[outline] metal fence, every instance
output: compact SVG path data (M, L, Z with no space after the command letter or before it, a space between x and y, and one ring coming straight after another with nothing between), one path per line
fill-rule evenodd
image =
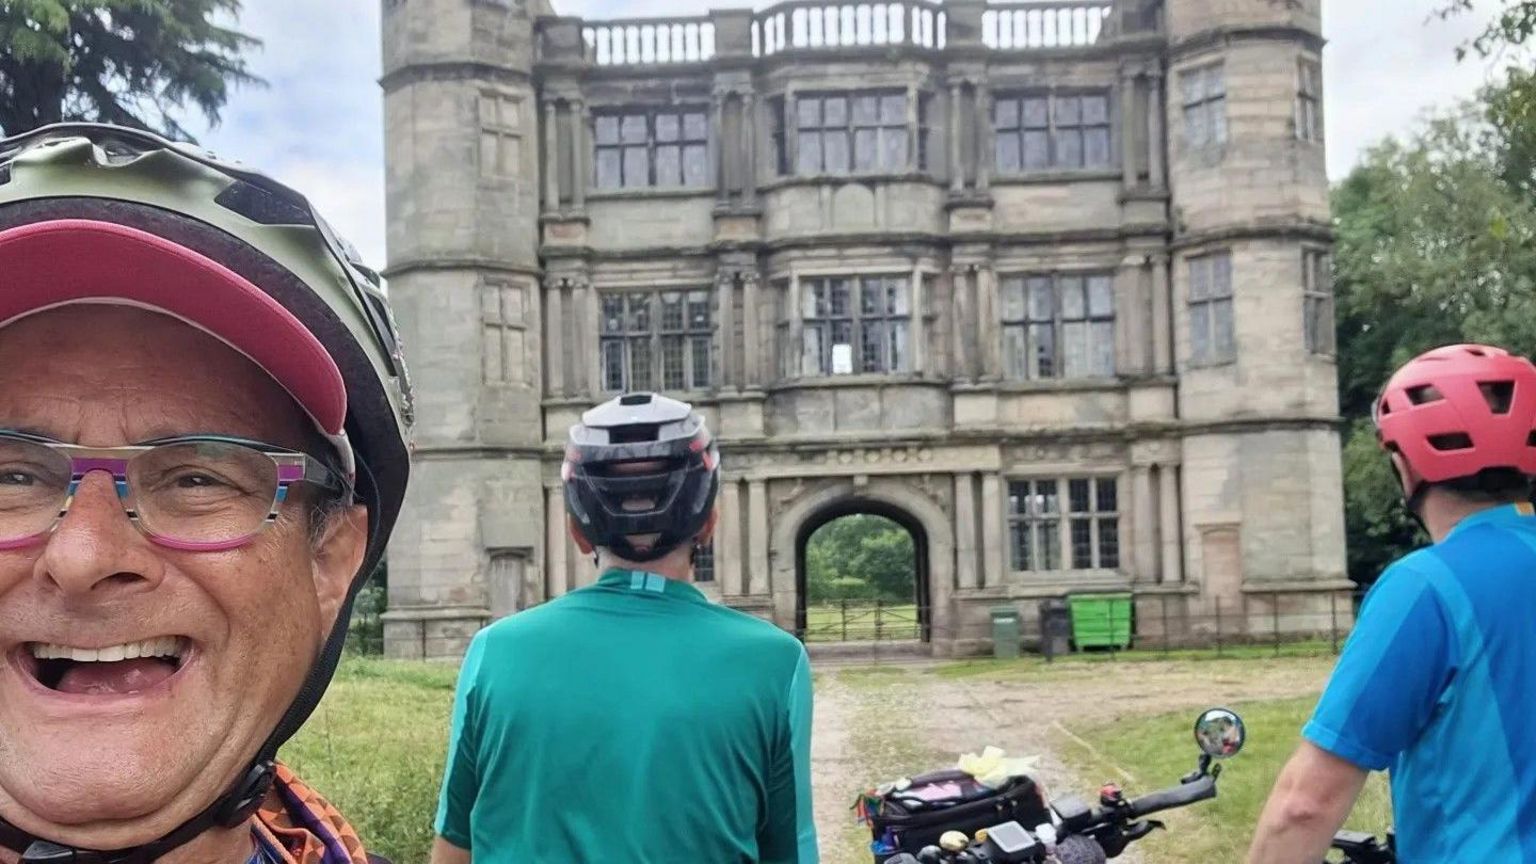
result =
M1129 608L1130 622L1117 618L1121 607L1110 606L1107 619L1098 623L1112 633L1129 625L1129 645L1122 645L1112 638L1101 646L1074 646L1077 650L1096 651L1113 656L1123 651L1169 655L1177 651L1196 650L1220 656L1229 653L1254 654L1256 650L1276 656L1294 653L1339 653L1353 626L1354 603L1349 593L1332 593L1324 601L1316 595L1287 592L1248 592L1235 599L1163 595L1137 598ZM1025 644L1040 642L1040 621L1033 619L1023 633Z
M1112 657L1126 651L1167 655L1191 649L1221 655L1240 652L1252 656L1256 649L1277 656L1295 653L1339 653L1353 626L1355 604L1347 591L1330 594L1325 602L1315 595L1280 592L1249 592L1236 599L1211 599L1187 595L1139 596L1127 607L1110 604L1108 618L1098 622L1111 633L1129 630L1128 645L1074 646L1075 650L1103 653ZM901 643L954 640L975 645L992 639L991 623L973 617L959 626L936 626L927 608L908 602L846 600L808 606L797 636L807 643ZM353 654L381 655L384 650L382 614L385 609L385 587L372 581L361 590L354 608L346 649ZM1019 635L1026 650L1039 650L1042 640L1041 620L1037 613L1038 599L1010 600L999 598L987 608L1008 606L1020 611Z
M804 625L797 634L805 642L909 641L923 639L924 610L914 603L900 603L878 600L870 601L843 600L807 606Z
M1138 596L1128 605L1108 604L1107 616L1097 621L1100 630L1127 633L1126 645L1112 638L1102 645L1074 645L1075 650L1115 655L1125 651L1170 655L1177 651L1198 650L1219 655L1239 651L1250 655L1258 648L1278 656L1289 653L1338 653L1352 629L1355 603L1347 592L1335 592L1324 599L1314 594L1251 591L1234 600L1184 595ZM938 626L920 606L877 601L843 601L806 607L805 623L796 634L807 643L850 642L897 642L922 640L977 642L993 638L990 623L972 619L959 626ZM999 598L989 608L1009 607L1020 611L1019 634L1025 649L1038 650L1042 641L1041 619L1037 613L1038 600L1008 600Z

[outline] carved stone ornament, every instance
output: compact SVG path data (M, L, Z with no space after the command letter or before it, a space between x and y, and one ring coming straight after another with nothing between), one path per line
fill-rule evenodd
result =
M791 503L799 498L804 492L805 484L803 478L796 478L793 485L786 490L784 494L774 497L775 510L780 512L787 508Z
M950 509L950 503L949 488L952 482L948 475L940 476L925 474L916 478L916 484L926 496L941 510L948 513Z
M546 291L554 291L563 288L568 288L574 291L578 291L590 287L591 281L586 275L578 273L547 273L543 281L543 285Z

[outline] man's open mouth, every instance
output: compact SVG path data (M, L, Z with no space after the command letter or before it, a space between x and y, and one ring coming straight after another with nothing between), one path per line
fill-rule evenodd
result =
M81 648L50 643L32 642L24 646L24 659L31 660L26 665L40 684L51 690L75 695L123 695L150 689L172 677L182 667L189 643L185 637L170 636L100 648Z

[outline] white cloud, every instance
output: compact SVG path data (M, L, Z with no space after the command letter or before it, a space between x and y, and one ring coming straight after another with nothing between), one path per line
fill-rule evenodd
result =
M1330 43L1325 50L1325 108L1330 176L1337 179L1348 173L1365 149L1388 135L1402 135L1412 130L1428 110L1449 108L1458 101L1472 97L1481 86L1494 80L1496 65L1472 56L1458 64L1454 49L1479 31L1488 17L1484 0L1478 13L1443 21L1432 14L1445 0L1325 0L1323 32Z
M234 92L218 128L200 132L199 141L224 157L237 159L305 193L337 231L356 245L369 265L382 268L385 257L382 95L376 83L380 68L379 0L258 0L246 3L238 27L265 42L249 59L255 73L268 81L266 88L243 88Z
M384 262L382 104L376 81L380 72L379 0L253 0L246 4L239 27L265 41L264 48L250 58L255 71L271 83L266 89L237 89L226 108L222 127L201 133L202 141L226 157L239 159L303 190L342 234L354 242L371 265ZM1336 179L1346 174L1366 147L1387 135L1409 132L1426 109L1445 107L1470 95L1490 77L1490 65L1476 59L1457 64L1453 49L1477 30L1486 15L1445 22L1428 20L1440 0L1325 0L1325 77L1330 173ZM699 14L712 6L736 5L726 0L555 0L557 12L595 19Z

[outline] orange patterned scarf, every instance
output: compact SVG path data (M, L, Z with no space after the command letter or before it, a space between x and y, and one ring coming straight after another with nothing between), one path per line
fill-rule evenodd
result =
M305 784L286 766L278 764L276 779L256 817L256 833L260 842L281 858L283 864L367 864L367 858L358 835L335 808L321 796Z

